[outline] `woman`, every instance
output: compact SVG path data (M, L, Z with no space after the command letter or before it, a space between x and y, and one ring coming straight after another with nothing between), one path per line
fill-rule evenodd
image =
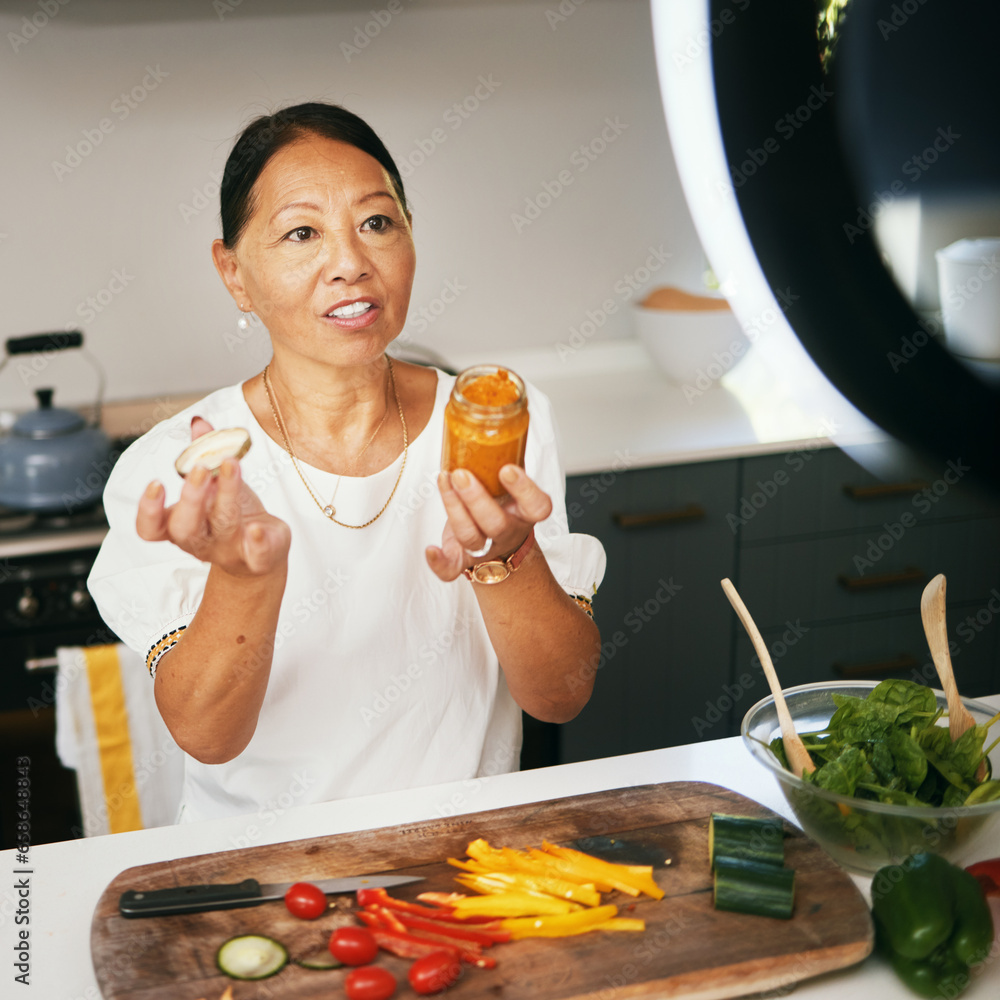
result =
M264 810L291 798L299 804L517 769L521 709L546 722L572 719L589 698L601 640L585 605L603 576L604 553L596 539L567 533L554 428L546 399L529 387L530 430L525 469L507 465L501 475L509 497L498 503L468 472L439 473L444 407L454 380L439 371L389 360L385 351L403 328L416 264L410 217L399 173L380 140L362 120L338 106L306 103L251 122L230 153L221 189L222 237L212 245L215 266L241 312L255 312L271 335L273 358L260 375L221 390L154 428L120 457L104 495L110 529L88 583L105 620L128 645L146 654L159 711L187 758L181 821ZM189 438L228 425L248 428L253 445L241 462L227 458L216 477L197 467L181 484L172 463ZM510 557L517 568L499 585L474 584L463 572L478 562Z

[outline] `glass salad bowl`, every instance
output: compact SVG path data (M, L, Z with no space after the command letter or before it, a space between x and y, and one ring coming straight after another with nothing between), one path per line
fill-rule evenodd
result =
M770 747L771 740L780 739L781 733L773 696L757 702L745 715L741 729L742 739L755 758L775 776L802 829L842 866L853 871L868 874L920 851L935 852L956 863L966 864L1000 854L1000 797L974 805L929 806L888 802L842 794L815 785L789 772ZM835 694L865 699L879 683L874 681L847 681L806 684L783 690L795 728L801 735L824 730L837 710ZM998 712L983 703L962 699L978 726L988 723ZM994 777L1000 777L1000 744L988 754ZM939 711L947 712L947 704L942 691L932 691ZM988 732L984 746L988 748L1000 733L1000 722ZM947 728L947 716L936 719L936 725ZM913 795L899 794L898 799L912 799Z

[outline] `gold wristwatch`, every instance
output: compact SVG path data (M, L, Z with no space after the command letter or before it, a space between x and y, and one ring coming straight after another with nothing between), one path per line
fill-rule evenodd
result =
M486 561L462 570L466 577L476 583L490 585L502 582L518 568L534 544L535 539L533 526L527 537L515 552L504 559Z

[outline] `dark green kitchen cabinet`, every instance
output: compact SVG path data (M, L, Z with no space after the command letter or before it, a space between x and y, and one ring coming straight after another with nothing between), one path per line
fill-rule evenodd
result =
M970 698L1000 691L1000 504L970 488L961 459L930 469L905 466L878 477L837 447L812 447L749 457L573 476L567 482L567 508L571 530L598 536L607 550L607 572L593 604L603 641L600 659L580 665L581 677L594 676L594 695L577 719L558 727L526 720L524 766L577 761L736 735L745 712L768 692L760 665L718 582L730 576L758 624L784 687L819 681L908 677L939 687L923 633L918 604L924 586L937 572L946 574L949 634L957 682Z
M739 464L734 460L574 476L567 483L567 510L572 531L595 535L604 544L608 559L606 575L593 604L602 637L602 653L597 661L580 665L584 675L593 674L596 686L590 702L574 721L559 727L561 763L616 755L728 735L718 705L731 679L732 613L719 581L735 572L736 536L726 520L738 490Z

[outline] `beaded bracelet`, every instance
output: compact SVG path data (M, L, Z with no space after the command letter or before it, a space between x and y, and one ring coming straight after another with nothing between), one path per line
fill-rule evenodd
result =
M156 667L161 657L179 641L182 632L186 629L186 625L177 628L167 633L157 642L152 646L147 655L146 660L146 665L151 677L155 676Z
M569 594L572 600L593 620L594 618L592 603L592 599L580 594Z

